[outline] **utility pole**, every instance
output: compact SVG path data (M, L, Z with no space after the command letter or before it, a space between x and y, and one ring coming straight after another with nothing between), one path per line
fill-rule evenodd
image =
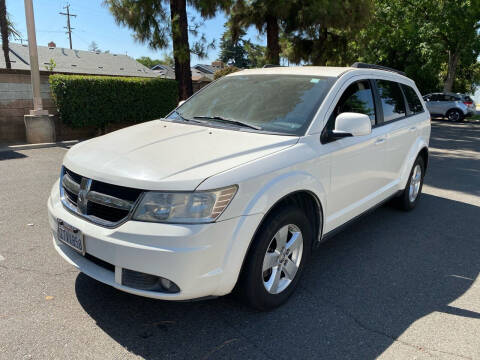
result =
M34 15L32 0L25 0L25 8L27 29L29 49L32 88L34 109L30 113L33 115L41 114L45 114L45 111L43 109L42 100L40 92L40 79L38 57L35 28Z
M67 32L66 32L69 36L70 49L72 49L72 39L71 35L72 31L74 28L71 28L70 21L70 17L74 17L78 16L74 14L70 14L69 9L70 5L68 4L63 8L66 9L66 13L62 12L61 12L58 14L63 15L67 17L67 26L63 28L67 28Z
M34 17L34 12L32 0L24 0L28 40L31 78L33 98L33 108L28 115L24 115L24 121L26 129L26 139L28 143L45 143L55 141L55 128L53 116L49 115L48 111L43 109L40 87L40 78L38 56Z

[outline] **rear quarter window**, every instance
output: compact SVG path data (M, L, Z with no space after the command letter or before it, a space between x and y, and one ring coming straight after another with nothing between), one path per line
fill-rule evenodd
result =
M396 120L402 118L406 116L406 110L403 95L401 91L400 87L398 83L392 81L382 80L376 80L380 100L382 105L384 121L385 123Z
M419 113L424 112L424 109L422 104L417 94L413 88L407 85L401 84L408 106L410 114L415 114Z

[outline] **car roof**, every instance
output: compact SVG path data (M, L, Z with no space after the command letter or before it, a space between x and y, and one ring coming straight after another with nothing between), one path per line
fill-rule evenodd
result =
M227 76L257 75L305 75L310 76L333 77L339 77L343 74L353 72L361 74L386 74L407 79L408 78L395 72L386 70L345 67L317 66L295 66L283 67L279 66L277 67L259 68L242 70L228 75Z

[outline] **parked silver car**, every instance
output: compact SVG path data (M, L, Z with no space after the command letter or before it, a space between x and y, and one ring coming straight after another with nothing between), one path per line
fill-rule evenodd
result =
M468 107L468 111L470 115L475 115L476 113L476 104L470 96L465 94L457 93L462 99L463 103Z
M432 116L445 117L452 121L462 121L466 117L473 115L475 110L472 111L463 99L463 96L458 94L452 93L433 93L422 96L425 101L428 109Z

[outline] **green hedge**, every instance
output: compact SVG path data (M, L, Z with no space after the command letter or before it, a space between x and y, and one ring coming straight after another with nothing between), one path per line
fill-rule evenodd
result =
M49 81L52 94L62 121L71 127L76 128L88 126L93 126L104 130L106 125L114 123L137 123L152 120L164 116L178 105L178 88L175 80L163 79L157 79L98 76L66 75L57 74L49 76Z

